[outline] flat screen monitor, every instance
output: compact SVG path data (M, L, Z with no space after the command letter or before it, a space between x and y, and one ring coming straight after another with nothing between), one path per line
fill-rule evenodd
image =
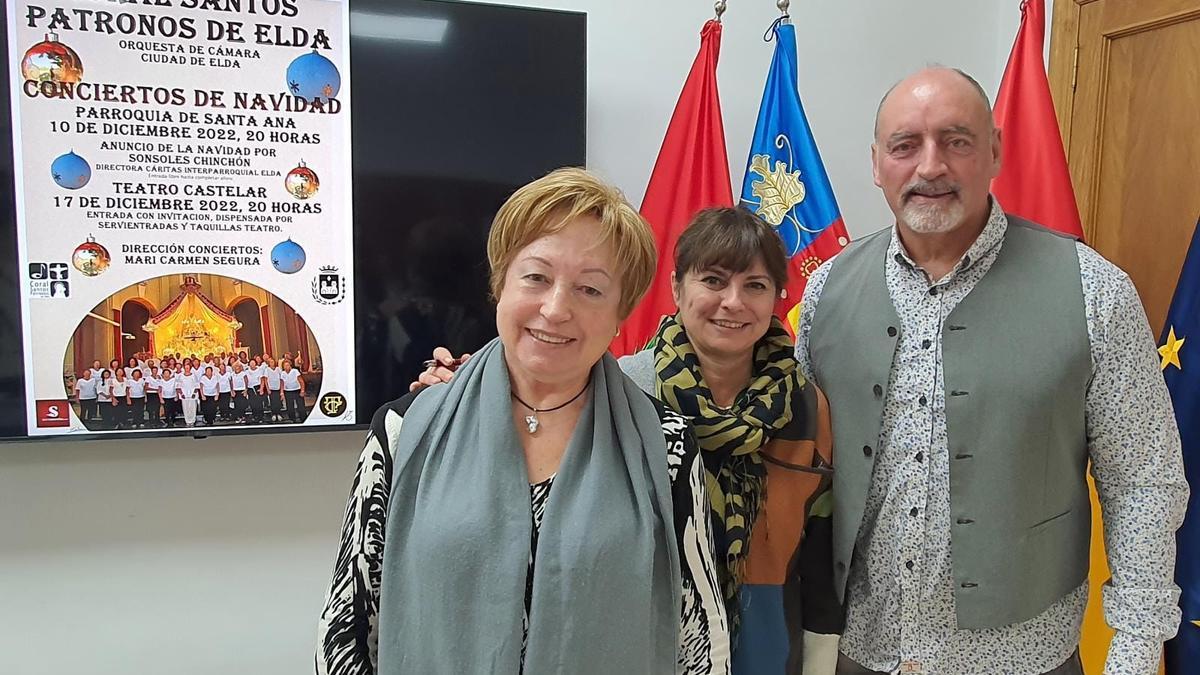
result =
M316 0L160 0L156 3L98 3L85 0L6 0L3 43L10 62L0 82L0 281L0 439L302 431L365 425L379 406L403 394L434 346L471 351L496 335L484 245L493 214L515 188L558 167L586 164L586 16L580 13L425 0L353 0L347 5ZM107 414L75 401L75 385L95 361L127 371L126 396L156 367L188 361L197 356L196 391L212 386L218 408L210 425L208 397L195 407L201 426L187 426L182 401L144 400ZM279 400L239 401L234 369L254 389L255 356L271 356L279 372ZM306 385L302 396L292 392L297 373Z

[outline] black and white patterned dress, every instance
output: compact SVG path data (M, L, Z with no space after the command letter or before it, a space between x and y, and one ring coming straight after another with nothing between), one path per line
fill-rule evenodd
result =
M376 414L353 481L331 584L320 619L315 668L317 675L372 675L377 672L379 599L387 517L393 470L392 444L398 439L404 415L415 396L410 394L381 408ZM713 535L708 517L708 496L699 450L687 420L650 397L658 413L666 441L682 582L682 594L677 673L691 675L729 673L730 655L727 618L721 598L713 552ZM534 525L530 557L530 584L536 567L536 546L540 517L553 484L553 477L530 487L531 518Z

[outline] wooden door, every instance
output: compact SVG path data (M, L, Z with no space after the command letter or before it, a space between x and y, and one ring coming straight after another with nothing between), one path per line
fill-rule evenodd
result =
M1156 339L1161 330L1200 210L1200 0L1055 0L1051 44L1050 80L1087 242L1131 275L1141 297ZM1104 623L1099 586L1110 577L1104 555L1099 509L1093 492L1092 585L1081 648L1086 674L1102 673L1111 632Z
M1200 212L1200 0L1069 0L1055 3L1055 28L1064 27L1067 35L1056 35L1051 68L1059 114L1086 238L1091 245L1130 274L1140 294L1156 337L1161 330L1183 260ZM1075 41L1071 45L1069 22L1074 24ZM1071 71L1067 59L1078 65Z

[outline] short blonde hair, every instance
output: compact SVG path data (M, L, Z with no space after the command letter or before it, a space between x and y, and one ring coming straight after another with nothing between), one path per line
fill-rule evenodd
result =
M495 217L489 234L487 248L492 296L498 299L503 289L508 268L518 252L537 239L559 232L579 217L590 216L599 221L599 239L612 247L621 289L619 312L622 319L627 317L648 289L656 270L657 258L653 236L648 224L627 201L619 190L581 168L560 168L518 189L501 207Z

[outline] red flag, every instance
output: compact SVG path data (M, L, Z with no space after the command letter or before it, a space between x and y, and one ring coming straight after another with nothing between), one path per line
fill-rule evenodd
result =
M1083 239L1083 233L1068 167L1047 78L1043 53L1045 34L1045 0L1023 0L1021 4L1022 20L997 96L994 108L995 121L1002 134L1002 170L992 184L992 192L1006 211L1066 234Z
M1044 0L1024 0L1021 5L1023 17L996 101L995 119L1002 132L1002 172L992 183L992 191L1006 211L1067 234L1083 239L1083 233L1044 66L1043 50L1045 27ZM1103 667L1113 633L1104 620L1100 597L1102 585L1111 577L1105 554L1101 513L1093 479L1088 478L1093 511L1089 601L1082 628L1080 653L1087 672L1099 672Z
M658 256L656 276L645 297L621 327L621 332L612 343L610 351L619 356L639 351L653 336L663 315L675 312L670 285L674 248L680 235L696 212L707 207L734 205L716 77L722 27L719 22L710 19L701 30L701 44L675 108L645 193L641 213L653 228Z

